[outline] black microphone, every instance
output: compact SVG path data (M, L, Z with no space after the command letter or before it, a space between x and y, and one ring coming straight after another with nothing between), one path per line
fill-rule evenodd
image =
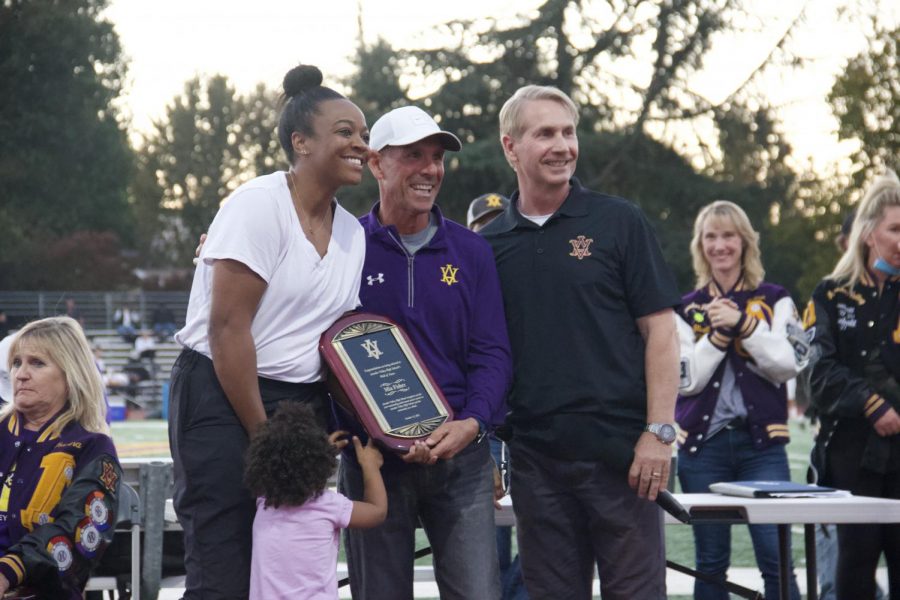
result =
M665 511L683 523L687 524L691 523L692 518L688 510L667 490L659 490L655 501Z

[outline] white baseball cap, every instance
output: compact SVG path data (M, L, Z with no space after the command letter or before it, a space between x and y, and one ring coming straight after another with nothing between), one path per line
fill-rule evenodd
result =
M393 110L380 117L373 125L370 131L370 148L378 152L387 146L402 146L414 143L431 136L438 135L445 150L456 151L461 150L461 141L453 134L442 130L430 115L416 106L405 106Z

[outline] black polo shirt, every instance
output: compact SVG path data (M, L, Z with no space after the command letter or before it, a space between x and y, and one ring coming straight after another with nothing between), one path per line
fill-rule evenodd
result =
M514 362L514 382L509 401L511 411L508 422L517 441L534 446L559 459L602 460L619 467L630 465L632 449L646 422L645 345L635 319L681 304L675 279L664 260L653 230L641 210L629 201L584 189L574 177L568 197L542 227L518 213L518 191L512 195L510 207L481 232L493 247L500 278Z

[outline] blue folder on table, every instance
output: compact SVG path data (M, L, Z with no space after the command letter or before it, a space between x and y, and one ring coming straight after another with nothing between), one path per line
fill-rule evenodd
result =
M804 497L846 496L850 493L843 490L811 484L805 484L788 481L734 481L732 482L721 482L710 485L709 491L726 495L753 498Z

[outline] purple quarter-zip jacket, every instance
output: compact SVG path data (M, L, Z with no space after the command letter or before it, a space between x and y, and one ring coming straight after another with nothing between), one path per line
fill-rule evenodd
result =
M408 254L395 227L382 225L377 218L380 203L376 203L371 212L359 219L366 232L366 256L361 280L360 299L364 311L388 316L404 328L454 411L456 420L474 417L490 428L502 423L506 412L506 396L511 379L511 356L498 275L490 246L483 238L460 225L444 218L436 205L432 210L438 228L431 241L414 255Z

